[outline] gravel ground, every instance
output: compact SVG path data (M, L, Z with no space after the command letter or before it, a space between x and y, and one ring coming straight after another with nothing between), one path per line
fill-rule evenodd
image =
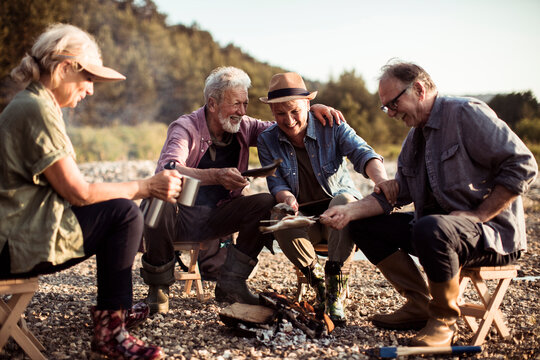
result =
M166 316L156 315L133 332L136 336L163 347L169 359L369 359L365 351L373 347L406 345L415 332L379 330L366 319L373 313L391 311L404 302L375 267L365 260L354 261L347 310L349 320L346 327L336 329L330 336L314 340L308 339L298 330L283 331L272 341L238 337L222 324L218 315L223 305L213 299L214 282L204 282L205 291L209 299L201 304L193 295L185 296L180 282L172 286L171 310ZM46 349L44 353L49 359L87 359L89 352L92 326L88 308L95 302L95 262L93 258L66 271L41 277L39 290L33 298L26 312L26 318L30 328ZM540 190L538 181L526 198L529 251L520 261L519 278L513 281L501 306L513 335L511 340L502 340L492 328L481 354L468 357L474 359L540 359L539 334L539 281L540 271L538 267L540 251ZM296 288L296 278L292 266L281 253L274 255L264 251L259 257L259 268L255 277L248 282L253 291L273 291L292 296ZM89 180L104 181L142 178L153 172L153 161L116 163L82 164L81 168ZM133 271L135 301L144 299L146 288L139 275L140 258L138 254ZM0 355L0 359L25 359L24 353L10 340ZM460 319L457 345L466 345L472 335ZM252 186L257 192L265 187L255 180ZM361 190L366 193L370 187L367 183ZM451 355L426 358L452 358ZM311 291L307 297L315 295Z

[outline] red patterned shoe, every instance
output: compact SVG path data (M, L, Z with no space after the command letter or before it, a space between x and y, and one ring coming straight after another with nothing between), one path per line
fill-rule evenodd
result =
M127 311L123 310L98 310L94 308L92 311L92 316L94 323L94 335L91 344L91 359L138 360L154 360L164 358L164 353L160 347L147 344L131 335L126 329L124 321Z
M127 311L125 322L125 329L132 329L138 326L144 322L148 318L149 314L149 308L147 304L143 302L136 303L132 308Z

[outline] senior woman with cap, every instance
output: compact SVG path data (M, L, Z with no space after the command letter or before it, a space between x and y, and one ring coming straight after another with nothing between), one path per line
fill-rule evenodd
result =
M137 205L131 200L152 196L173 202L181 189L181 177L176 171L166 170L147 179L121 183L87 183L78 169L72 144L67 135L61 111L62 107L74 107L88 95L93 95L93 82L124 80L124 76L112 69L103 66L99 49L94 39L84 31L71 25L55 24L40 35L31 50L11 73L15 80L29 84L26 89L18 93L0 115L0 202L0 278L28 277L60 271L76 264L95 254L97 265L97 305L91 308L94 326L91 348L93 358L120 359L159 359L164 355L159 347L147 344L130 335L126 328L139 322L148 315L147 308L132 307L132 265L142 236L143 220Z

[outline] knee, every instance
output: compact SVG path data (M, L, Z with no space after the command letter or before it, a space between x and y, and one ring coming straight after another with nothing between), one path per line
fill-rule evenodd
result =
M338 205L344 205L351 202L356 201L355 197L347 193L341 193L333 198L330 202L329 207L330 207Z
M144 220L142 213L139 208L133 201L125 199L117 199L117 206L121 209L123 214L125 214L125 219L133 223L142 228Z
M362 219L351 221L344 230L348 231L350 237L359 249L363 250L370 247L371 241L365 237L366 231L366 226L369 221L369 217L368 219Z
M139 208L133 201L126 199L115 199L110 202L112 209L112 213L115 214L115 218L118 225L130 229L128 230L142 235L144 224L144 219L142 214Z
M276 203L274 196L269 193L260 193L252 196L256 196L256 202L258 205L260 209L267 211L271 210Z
M412 244L416 252L420 254L430 250L428 249L435 249L447 246L448 240L448 232L442 215L429 215L418 220L412 227Z

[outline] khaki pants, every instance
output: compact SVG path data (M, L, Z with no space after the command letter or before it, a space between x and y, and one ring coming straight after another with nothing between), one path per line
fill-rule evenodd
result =
M295 266L301 268L311 265L317 258L313 245L324 243L328 243L328 260L345 263L342 269L343 273L349 273L350 263L354 254L355 243L350 236L348 226L339 231L323 225L318 222L307 228L288 229L275 232L274 235L282 251ZM344 204L358 200L351 195L343 193L333 198L330 202L329 207Z

